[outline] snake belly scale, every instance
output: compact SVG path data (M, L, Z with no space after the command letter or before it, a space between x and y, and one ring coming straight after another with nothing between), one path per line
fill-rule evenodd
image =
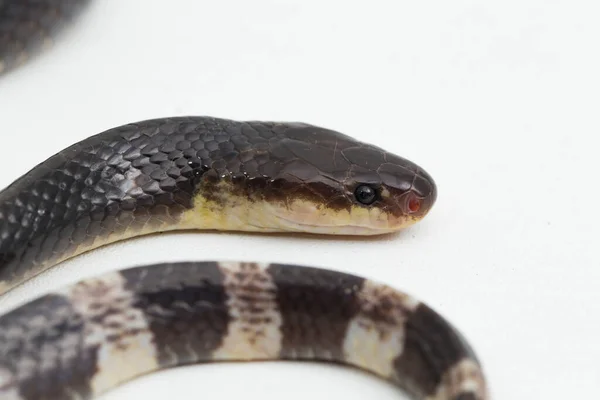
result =
M357 276L307 266L209 261L142 266L90 278L51 292L0 316L0 400L90 400L132 379L161 369L202 362L256 360L310 360L340 363L356 367L394 383L416 400L489 400L487 384L476 355L459 331L427 305L386 285ZM110 129L73 145L43 162L0 192L0 295L65 260L113 242L159 232L196 229L263 232L291 232L336 235L375 235L397 231L423 219L437 200L436 185L427 172L413 162L340 133L304 123L237 121L207 117L174 117L142 121ZM89 0L0 0L0 74L10 71L48 43L65 22L71 21Z

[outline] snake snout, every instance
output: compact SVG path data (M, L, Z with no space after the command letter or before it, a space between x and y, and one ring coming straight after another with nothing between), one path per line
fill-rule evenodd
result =
M420 169L415 172L413 182L409 191L408 199L406 200L404 205L407 213L413 214L416 218L420 219L426 216L432 208L437 199L437 186L434 180L426 171Z

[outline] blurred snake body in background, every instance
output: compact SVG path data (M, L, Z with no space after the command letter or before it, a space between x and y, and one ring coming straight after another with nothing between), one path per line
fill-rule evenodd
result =
M300 266L243 262L191 262L138 267L87 279L41 297L0 316L0 399L15 400L90 399L136 377L164 368L200 362L247 360L301 360L332 361L358 367L395 383L416 399L441 400L487 400L487 387L477 358L460 333L433 310L409 296L380 283L344 273ZM67 259L116 241L159 232L196 229L263 232L289 232L340 235L375 235L397 231L424 218L436 201L436 185L428 173L411 161L338 132L304 123L237 121L208 117L172 117L137 122L117 127L88 138L50 157L0 192L0 288L3 293ZM80 2L53 0L0 0L0 67L7 71L25 59L29 49L39 45L58 22L70 19Z

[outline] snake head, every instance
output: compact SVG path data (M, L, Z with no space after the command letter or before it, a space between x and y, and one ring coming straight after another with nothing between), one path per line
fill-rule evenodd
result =
M213 146L216 150L223 152L202 177L194 207L189 217L184 218L185 226L193 228L206 227L222 230L236 230L269 232L290 231L311 233L355 235L373 235L393 232L413 224L425 217L434 204L436 197L436 186L431 176L415 163L370 144L364 143L341 133L307 124L289 123L246 122L222 140L228 145Z
M271 191L266 194L271 197L270 211L285 229L316 233L358 235L374 235L396 231L416 223L426 216L436 201L437 191L435 182L425 170L413 162L373 145L361 142L339 132L304 124L288 124L281 128L281 136L272 149L272 154L279 155L280 169L271 181Z
M348 192L347 197L353 202L349 213L363 229L359 229L364 235L365 231L373 233L395 231L411 225L421 220L429 213L437 198L437 188L433 179L425 170L409 160L393 154L371 145L364 145L356 149L345 152L346 159L352 164L351 171L345 184ZM371 158L370 164L364 161Z

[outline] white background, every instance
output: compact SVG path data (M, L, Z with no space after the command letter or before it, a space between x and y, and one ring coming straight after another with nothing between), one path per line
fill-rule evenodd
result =
M340 269L383 281L423 299L457 325L471 341L484 364L495 399L590 399L600 394L600 263L596 246L599 236L598 153L600 70L598 9L595 2L550 0L492 1L218 1L96 0L75 26L60 37L53 49L0 80L0 186L4 186L60 149L105 129L136 120L175 115L210 115L224 118L303 121L335 129L386 148L419 163L435 177L439 188L438 202L426 220L398 235L372 240L206 233L162 235L110 246L71 261L1 299L2 311L60 284L111 269L166 260L238 259L289 262ZM262 364L210 365L182 368L140 379L110 393L102 400L207 398L312 399L403 399L395 389L370 376L341 368L307 364Z

